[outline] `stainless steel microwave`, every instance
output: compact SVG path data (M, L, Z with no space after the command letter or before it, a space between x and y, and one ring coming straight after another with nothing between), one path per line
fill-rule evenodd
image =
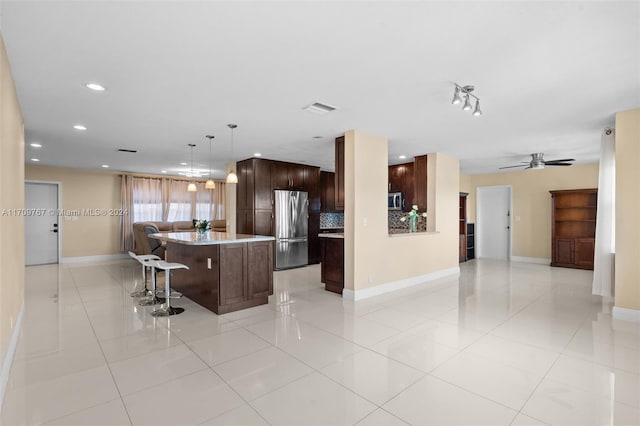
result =
M403 197L401 192L391 192L389 193L388 194L388 210L402 210L403 208Z

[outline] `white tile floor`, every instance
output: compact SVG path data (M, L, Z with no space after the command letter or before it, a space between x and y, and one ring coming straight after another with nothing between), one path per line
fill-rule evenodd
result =
M439 280L359 302L351 302L321 289L318 265L275 273L275 293L268 305L218 316L184 298L174 303L187 311L169 319L155 319L148 314L152 308L138 306L128 295L140 281L140 267L132 261L62 266L52 265L27 268L26 303L24 323L1 415L2 425L267 425L407 425L439 425L640 424L640 325L611 319L611 302L590 295L591 272L528 264L483 260L462 264L460 277Z

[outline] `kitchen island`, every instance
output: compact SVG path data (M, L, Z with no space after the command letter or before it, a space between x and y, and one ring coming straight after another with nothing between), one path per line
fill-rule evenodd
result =
M166 261L186 264L190 270L176 270L172 272L171 284L172 288L204 307L218 314L222 314L268 303L268 296L273 293L273 237L221 232L209 232L202 234L194 232L170 232L152 234L148 236L166 242Z

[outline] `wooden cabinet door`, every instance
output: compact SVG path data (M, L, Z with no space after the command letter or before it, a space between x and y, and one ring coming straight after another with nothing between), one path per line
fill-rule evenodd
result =
M402 176L401 187L400 191L403 193L404 201L404 210L406 211L410 210L415 203L414 201L415 197L414 188L414 167L413 163L408 163L403 165L403 171Z
M335 209L340 211L344 210L344 176L345 172L344 151L344 136L336 138L335 143Z
M248 290L251 297L266 296L273 293L273 243L270 241L256 242L247 244L247 260Z
M426 211L427 209L427 154L422 156L418 156L414 158L414 166L413 170L414 180L414 197L413 204L418 205L420 211Z
M274 189L289 189L289 183L288 164L283 162L274 162L272 169L272 180Z
M575 238L556 238L555 245L555 257L554 262L562 264L575 264Z
M575 264L581 266L589 266L593 267L594 262L595 240L591 238L575 238Z
M220 288L220 305L229 305L249 299L248 282L246 273L247 269L247 243L231 243L229 244L220 244L219 254L220 278L219 284Z
M309 199L309 212L319 212L321 208L320 181L320 169L317 167L306 166L305 169L305 189L308 193Z
M308 220L308 264L316 264L320 262L320 239L318 236L319 232L320 220L320 213L314 212L310 212Z
M329 172L321 171L320 177L321 195L321 212L331 212L335 211L335 173Z
M403 165L393 165L388 167L388 173L389 183L388 187L390 192L402 192L402 183L404 176L404 170L401 166Z
M254 225L252 234L257 235L270 236L274 236L273 223L273 215L272 210L257 210L253 211L254 219Z
M298 164L289 163L287 167L288 167L289 188L301 190L305 190L305 166Z
M248 161L242 161L237 163L237 167L236 170L238 178L238 182L236 185L236 208L239 210L244 210L248 208L247 204L247 200L250 195L249 193L249 189L247 186L249 178L247 172Z
M272 176L272 162L268 160L254 159L253 164L254 190L255 192L253 205L255 209L272 209L273 205Z

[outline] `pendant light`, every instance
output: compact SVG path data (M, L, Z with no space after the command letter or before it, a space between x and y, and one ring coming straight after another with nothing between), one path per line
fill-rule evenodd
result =
M205 189L215 189L215 183L211 176L212 174L211 160L212 148L212 140L216 136L210 135L206 135L205 137L210 140L209 141L210 148L209 161L209 178L206 182L205 185Z
M238 178L234 170L235 166L233 168L228 174L226 178L226 183L231 184L237 184L238 182ZM231 156L233 160L233 143L234 139L233 137L234 133L234 129L237 128L237 124L230 124L226 125L231 129Z
M193 148L197 145L193 144L188 144L191 150L191 166L190 170L191 170L190 176L193 177ZM192 182L188 184L187 190L189 192L196 192L197 188L195 183Z

